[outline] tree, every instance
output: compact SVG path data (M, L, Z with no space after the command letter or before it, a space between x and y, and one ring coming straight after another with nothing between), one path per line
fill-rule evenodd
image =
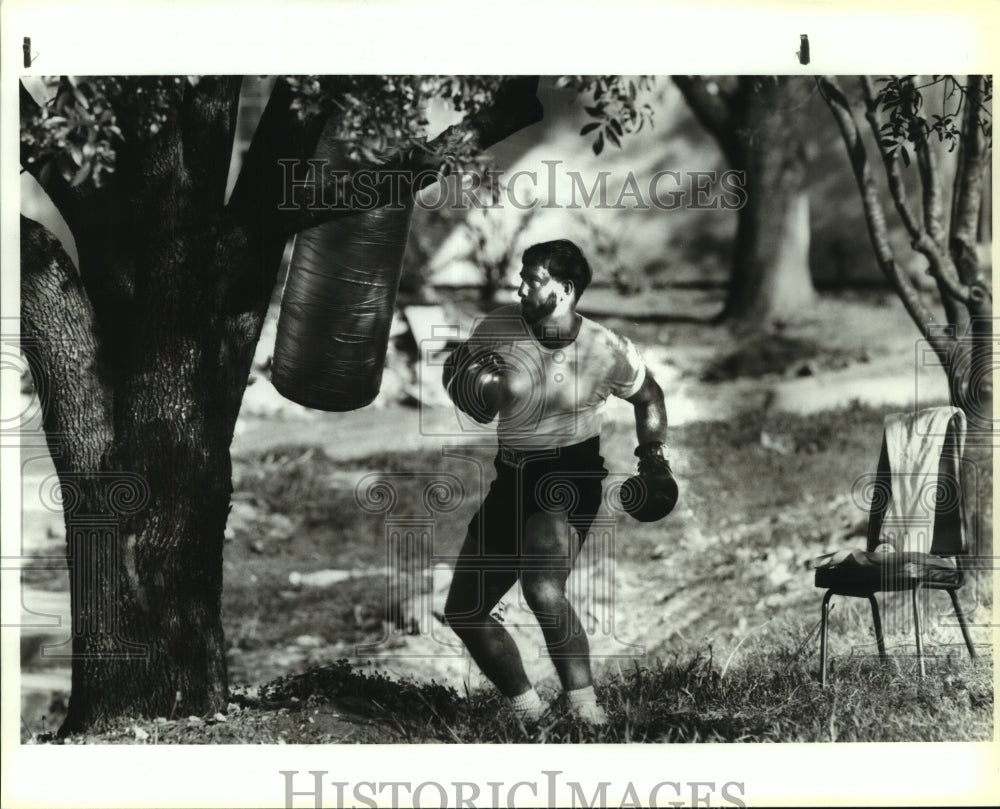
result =
M700 123L713 135L731 169L745 172L746 204L739 210L727 296L718 320L729 320L741 326L763 329L797 314L813 303L814 294L808 263L810 229L805 147L801 133L801 109L812 87L806 78L789 76L739 76L726 79L675 75L673 79Z
M234 76L60 78L53 101L42 105L21 85L21 165L37 179L71 230L80 257L77 269L49 230L22 216L22 335L42 400L44 427L61 484L71 570L72 692L64 734L122 715L205 714L225 708L228 687L221 617L222 548L231 492L230 444L256 343L288 236L346 213L344 209L302 203L334 196L345 179L320 170L289 192L282 162L310 159L322 132L341 139L355 165L409 170L451 168L472 162L483 149L542 117L534 77L473 79L450 77L309 77L277 80L228 201L225 194L242 79ZM421 102L432 93L447 93L465 118L431 141L423 135ZM384 204L392 192L389 182L377 184L375 205Z
M513 260L517 239L529 226L537 214L537 208L532 207L520 216L508 233L504 231L503 221L488 208L474 211L462 221L461 226L467 234L477 261L483 271L483 279L479 291L481 305L488 309L492 306L505 281L505 276Z
M896 257L889 236L885 210L851 102L835 78L819 78L818 85L839 126L861 197L870 238L879 266L947 373L952 404L964 409L971 428L983 436L992 434L992 287L989 272L979 261L977 247L985 174L990 164L992 124L992 77L970 76L964 80L950 76L934 76L920 84L916 76L894 76L878 80L880 90L871 76L858 78L866 116L882 164L895 210L910 240L911 249L926 260L926 272L933 278L946 321L942 323ZM950 210L946 210L945 181L934 146L945 143L958 152L952 184ZM911 207L904 175L915 159L920 192L919 214ZM923 98L930 86L942 91L941 113L929 112Z

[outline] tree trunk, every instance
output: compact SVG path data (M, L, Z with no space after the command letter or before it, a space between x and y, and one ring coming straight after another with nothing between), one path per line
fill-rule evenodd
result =
M227 693L225 653L221 620L222 534L228 509L228 458L206 459L201 473L187 474L179 470L172 452L146 467L151 479L148 486L141 476L116 469L103 471L99 486L67 513L66 522L71 578L73 656L72 695L62 734L96 726L114 717L136 715L149 717L214 713L225 708ZM172 474L177 476L173 492L152 482ZM150 458L164 448L153 442L144 449Z
M238 230L219 240L219 229L152 216L141 219L150 230L134 239L138 252L126 260L144 262L144 282L119 317L130 323L128 350L111 355L125 364L111 368L96 336L102 332L78 274L52 235L27 219L22 230L22 324L34 356L33 370L43 382L45 429L62 488L71 594L72 696L62 734L94 727L116 716L205 715L224 709L228 693L221 612L223 539L232 488L229 446L267 301L265 291L248 311L224 312L210 282L219 267L266 261L276 274L280 245L239 237ZM192 199L178 205L196 219L200 206ZM126 269L118 266L111 273L120 278ZM91 257L81 250L82 268Z
M799 120L812 88L807 80L799 77L741 76L732 88L694 77L673 78L699 120L713 134L731 168L745 172L747 202L739 212L726 302L716 321L729 321L739 328L769 329L801 313L815 302L808 260L810 231L805 152Z
M967 417L969 435L973 440L991 442L994 430L993 398L994 342L991 296L978 286L974 286L972 299L969 305L971 313L967 329L962 331L952 343L953 347L950 359L945 369L948 377L951 403L964 411Z
M751 181L752 174L748 173L747 204L739 213L730 282L722 317L739 324L767 329L803 312L814 303L815 295L809 273L808 256L810 232L808 195L800 181L788 176L785 182L764 172Z
M741 77L735 108L739 122L734 134L736 159L746 174L746 204L739 212L729 290L722 316L742 326L768 329L802 312L815 302L808 261L810 230L805 151L796 127L796 117L801 115L799 94L803 89L801 81L785 77Z

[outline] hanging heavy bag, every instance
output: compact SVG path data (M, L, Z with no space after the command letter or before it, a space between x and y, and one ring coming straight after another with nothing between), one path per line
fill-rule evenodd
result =
M621 486L620 497L623 509L639 522L653 522L666 517L675 507L679 494L678 485L673 476L669 463L663 454L663 446L660 442L652 441L638 445L634 453L638 458L638 474L627 479Z
M300 404L325 411L346 411L364 407L375 399L380 389L391 324L413 208L412 196L404 192L404 199L394 199L390 205L351 213L297 234L281 301L272 365L272 383L283 396ZM343 162L335 145L322 138L315 155L335 163Z

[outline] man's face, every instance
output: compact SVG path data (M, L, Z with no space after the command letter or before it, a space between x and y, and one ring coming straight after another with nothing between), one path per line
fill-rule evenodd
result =
M566 300L568 293L563 283L552 278L547 270L539 265L524 265L520 274L521 282L518 292L523 317L527 323L536 323L553 313L562 302Z

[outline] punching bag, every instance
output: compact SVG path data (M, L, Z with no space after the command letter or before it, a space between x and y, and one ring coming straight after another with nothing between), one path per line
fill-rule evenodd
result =
M281 301L272 365L272 383L283 396L307 407L330 411L346 411L364 407L375 399L380 389L391 323L413 207L412 197L406 193L405 198L385 207L355 212L301 232L296 237Z

